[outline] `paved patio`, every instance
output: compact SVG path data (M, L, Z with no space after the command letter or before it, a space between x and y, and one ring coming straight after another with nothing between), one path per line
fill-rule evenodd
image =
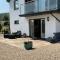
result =
M0 40L0 60L60 60L60 43L52 44L48 42L40 40L33 40L30 38L25 38L11 39L4 39L1 35ZM23 45L24 41L28 41L28 40L33 42L33 47L37 49L29 50L29 51L24 49L24 43Z
M0 38L0 42L4 43L8 43L6 44L14 46L21 48L22 49L24 49L24 42L27 41L32 41L33 43L33 48L39 48L43 46L47 46L51 44L52 43L50 43L46 41L40 40L32 40L32 38L23 38L11 39L6 39L2 38L1 40Z

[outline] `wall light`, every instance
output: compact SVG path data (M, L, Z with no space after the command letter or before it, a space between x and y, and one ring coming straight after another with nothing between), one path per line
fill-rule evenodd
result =
M47 17L47 21L49 21L49 17Z

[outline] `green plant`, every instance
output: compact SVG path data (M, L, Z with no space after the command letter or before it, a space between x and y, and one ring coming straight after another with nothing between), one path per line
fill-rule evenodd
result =
M3 31L5 32L3 33L8 33L8 29L7 29Z
M0 26L0 33L2 29L1 23Z
M10 25L9 24L9 22L4 22L4 26Z
M4 16L3 20L5 21L9 21L9 16Z

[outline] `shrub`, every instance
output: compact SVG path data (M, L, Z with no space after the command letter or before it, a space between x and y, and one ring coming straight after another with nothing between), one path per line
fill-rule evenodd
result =
M0 33L2 29L1 23L0 26Z
M4 25L5 26L9 25L9 22L5 22Z

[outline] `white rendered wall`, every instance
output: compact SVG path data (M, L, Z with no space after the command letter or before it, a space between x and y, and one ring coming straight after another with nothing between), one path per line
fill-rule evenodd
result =
M29 36L29 23L28 20L25 17L20 17L19 15L20 15L20 7L19 10L14 10L14 3L13 3L13 0L10 1L10 30L11 30L11 34L13 32L21 31L23 35L23 33L26 33ZM14 24L14 22L15 20L19 20L19 24ZM23 1L23 0L20 0L20 1ZM20 4L20 3L19 4ZM20 6L20 5L19 5Z
M56 32L60 32L60 22L56 20ZM60 21L60 13L55 13L54 16L57 17Z

